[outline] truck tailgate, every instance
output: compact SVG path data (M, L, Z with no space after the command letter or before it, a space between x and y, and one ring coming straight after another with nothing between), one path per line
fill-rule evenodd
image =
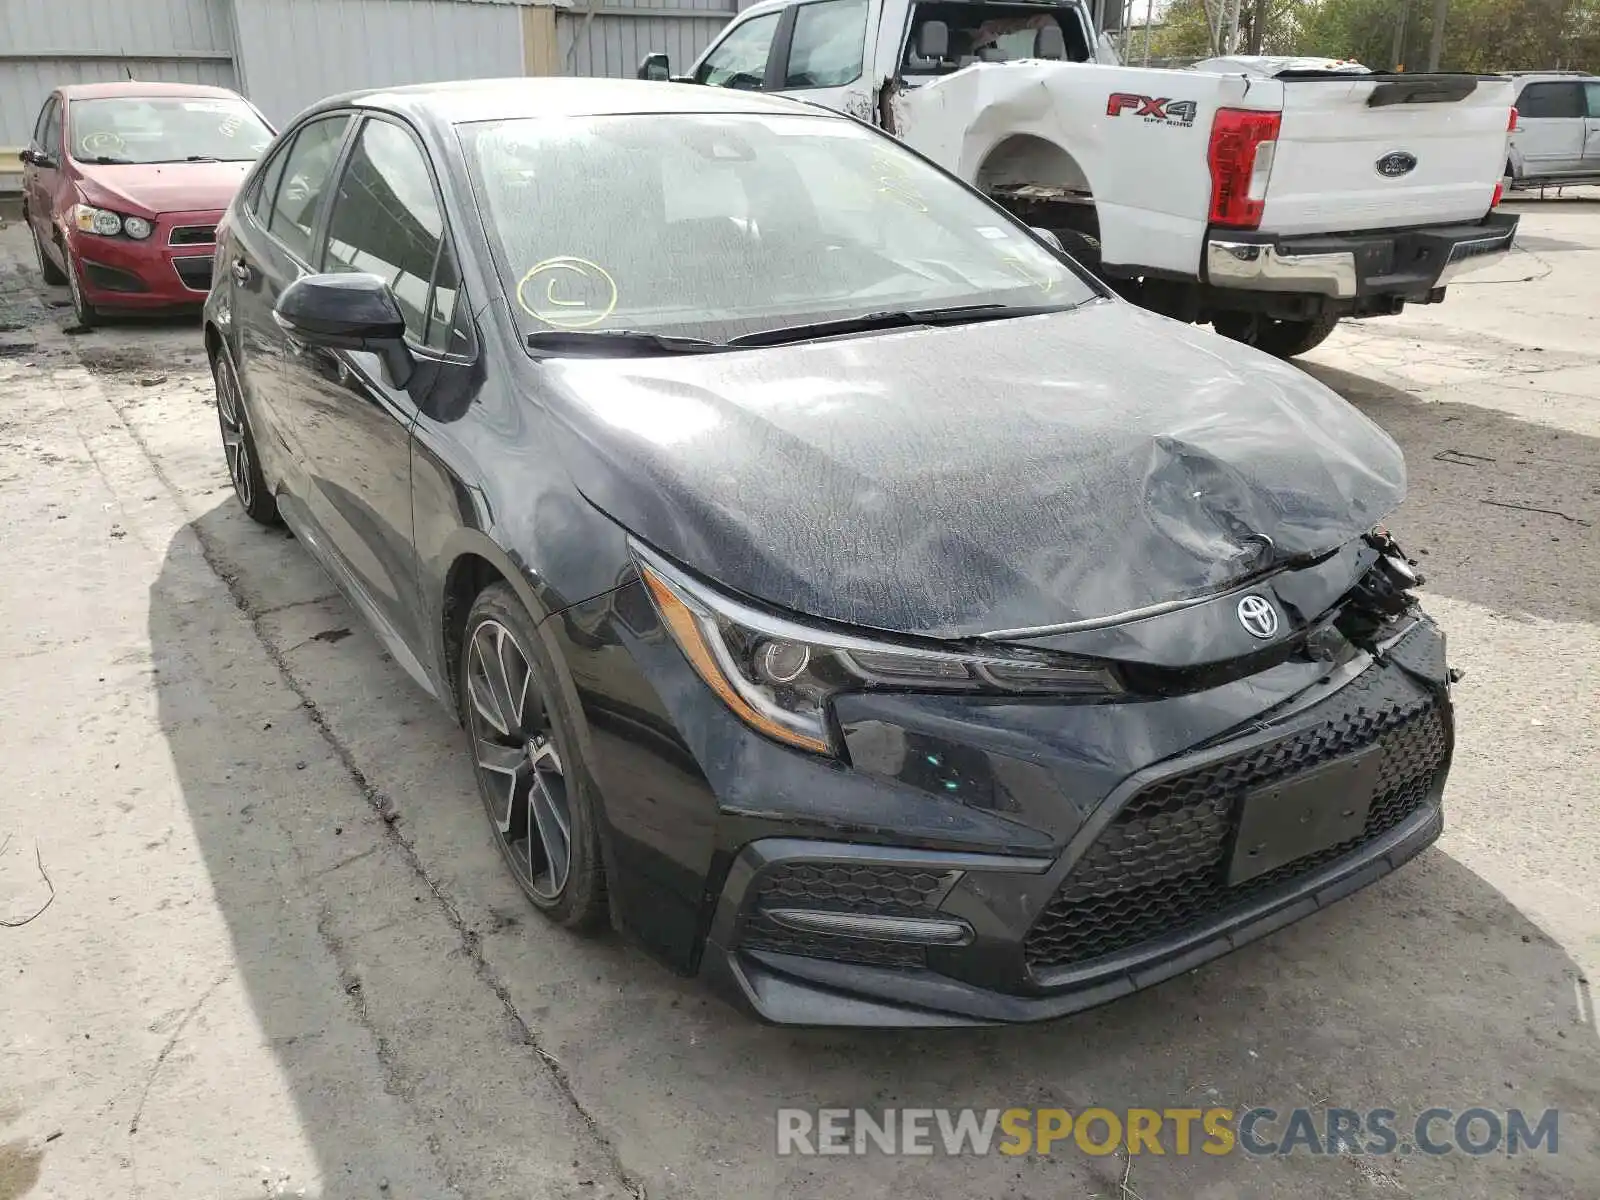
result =
M1479 219L1488 212L1506 161L1509 117L1515 93L1510 79L1430 75L1329 75L1306 78L1283 78L1283 112L1260 229L1284 234L1393 228Z

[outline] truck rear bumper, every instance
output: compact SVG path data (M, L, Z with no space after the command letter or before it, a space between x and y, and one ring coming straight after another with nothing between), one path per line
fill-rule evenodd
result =
M1509 254L1519 218L1514 214L1491 213L1481 223L1298 237L1219 231L1207 239L1206 278L1213 287L1254 291L1298 293L1342 300L1382 296L1425 302L1433 297L1429 294L1463 274L1491 265Z

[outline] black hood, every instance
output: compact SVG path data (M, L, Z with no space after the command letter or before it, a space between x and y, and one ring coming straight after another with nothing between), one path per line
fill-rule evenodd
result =
M1404 499L1405 473L1401 451L1381 429L1314 378L1254 351L1119 302L1103 301L1061 314L738 352L669 358L548 360L561 453L588 500L651 546L730 589L809 616L907 634L958 637L1099 618L1209 592L1285 559L1324 553L1367 531Z

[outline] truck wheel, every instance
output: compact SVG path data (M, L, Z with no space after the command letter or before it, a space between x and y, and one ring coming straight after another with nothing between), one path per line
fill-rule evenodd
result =
M1251 313L1218 313L1212 320L1213 328L1222 335L1255 347L1280 358L1289 358L1305 353L1319 345L1331 334L1338 321L1335 316L1308 320L1278 320Z

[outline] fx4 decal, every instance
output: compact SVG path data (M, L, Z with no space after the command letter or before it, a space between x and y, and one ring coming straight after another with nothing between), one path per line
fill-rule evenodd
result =
M1106 114L1111 117L1119 116L1126 111L1133 111L1134 116L1142 118L1148 123L1162 123L1187 128L1192 126L1197 115L1198 107L1197 102L1190 100L1174 100L1127 93L1111 93L1108 99Z

